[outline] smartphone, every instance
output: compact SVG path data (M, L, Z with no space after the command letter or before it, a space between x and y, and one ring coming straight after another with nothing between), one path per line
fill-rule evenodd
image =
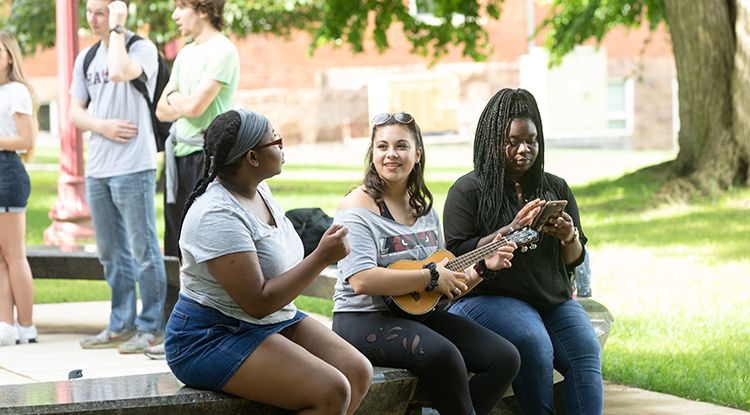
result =
M538 232L541 232L544 225L552 219L559 217L567 204L567 200L558 200L556 201L549 201L545 204L537 215L532 222L531 228Z

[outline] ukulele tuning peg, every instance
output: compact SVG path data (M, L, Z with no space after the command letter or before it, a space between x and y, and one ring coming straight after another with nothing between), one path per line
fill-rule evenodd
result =
M537 248L537 245L534 243L533 243L529 245L529 249L533 250Z

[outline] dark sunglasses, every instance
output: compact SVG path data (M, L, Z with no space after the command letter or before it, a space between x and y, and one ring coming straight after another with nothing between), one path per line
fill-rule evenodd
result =
M372 120L374 126L382 125L387 122L393 117L397 122L404 124L408 124L414 121L413 115L405 112L400 112L394 114L386 113L382 113L375 116Z
M266 144L256 146L256 148L261 148L270 147L276 145L278 145L280 149L283 149L283 140L282 142L283 137L279 134L274 134L274 138L278 138L276 140Z

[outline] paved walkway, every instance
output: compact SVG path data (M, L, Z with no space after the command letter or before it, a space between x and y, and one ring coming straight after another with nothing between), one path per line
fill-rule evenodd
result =
M169 368L164 360L152 360L143 355L121 355L114 349L85 350L80 348L78 341L82 336L96 334L107 325L109 313L109 302L88 302L39 305L35 306L35 322L40 332L39 343L34 344L0 347L0 385L17 384L66 380L70 371L80 369L85 378L109 377L139 374L167 372ZM747 415L748 412L693 401L622 385L604 382L604 415ZM330 326L330 320L322 316L313 316Z

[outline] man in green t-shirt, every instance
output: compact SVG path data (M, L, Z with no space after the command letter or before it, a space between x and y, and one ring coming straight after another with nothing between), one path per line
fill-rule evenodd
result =
M169 82L166 86L157 105L156 116L163 121L175 121L170 138L165 147L167 183L164 201L165 231L164 254L168 256L181 256L178 245L182 212L186 200L202 173L203 168L202 133L216 116L232 109L239 78L239 57L237 48L221 31L225 24L223 16L224 0L175 0L175 10L172 16L183 36L193 40L180 50L175 60Z

